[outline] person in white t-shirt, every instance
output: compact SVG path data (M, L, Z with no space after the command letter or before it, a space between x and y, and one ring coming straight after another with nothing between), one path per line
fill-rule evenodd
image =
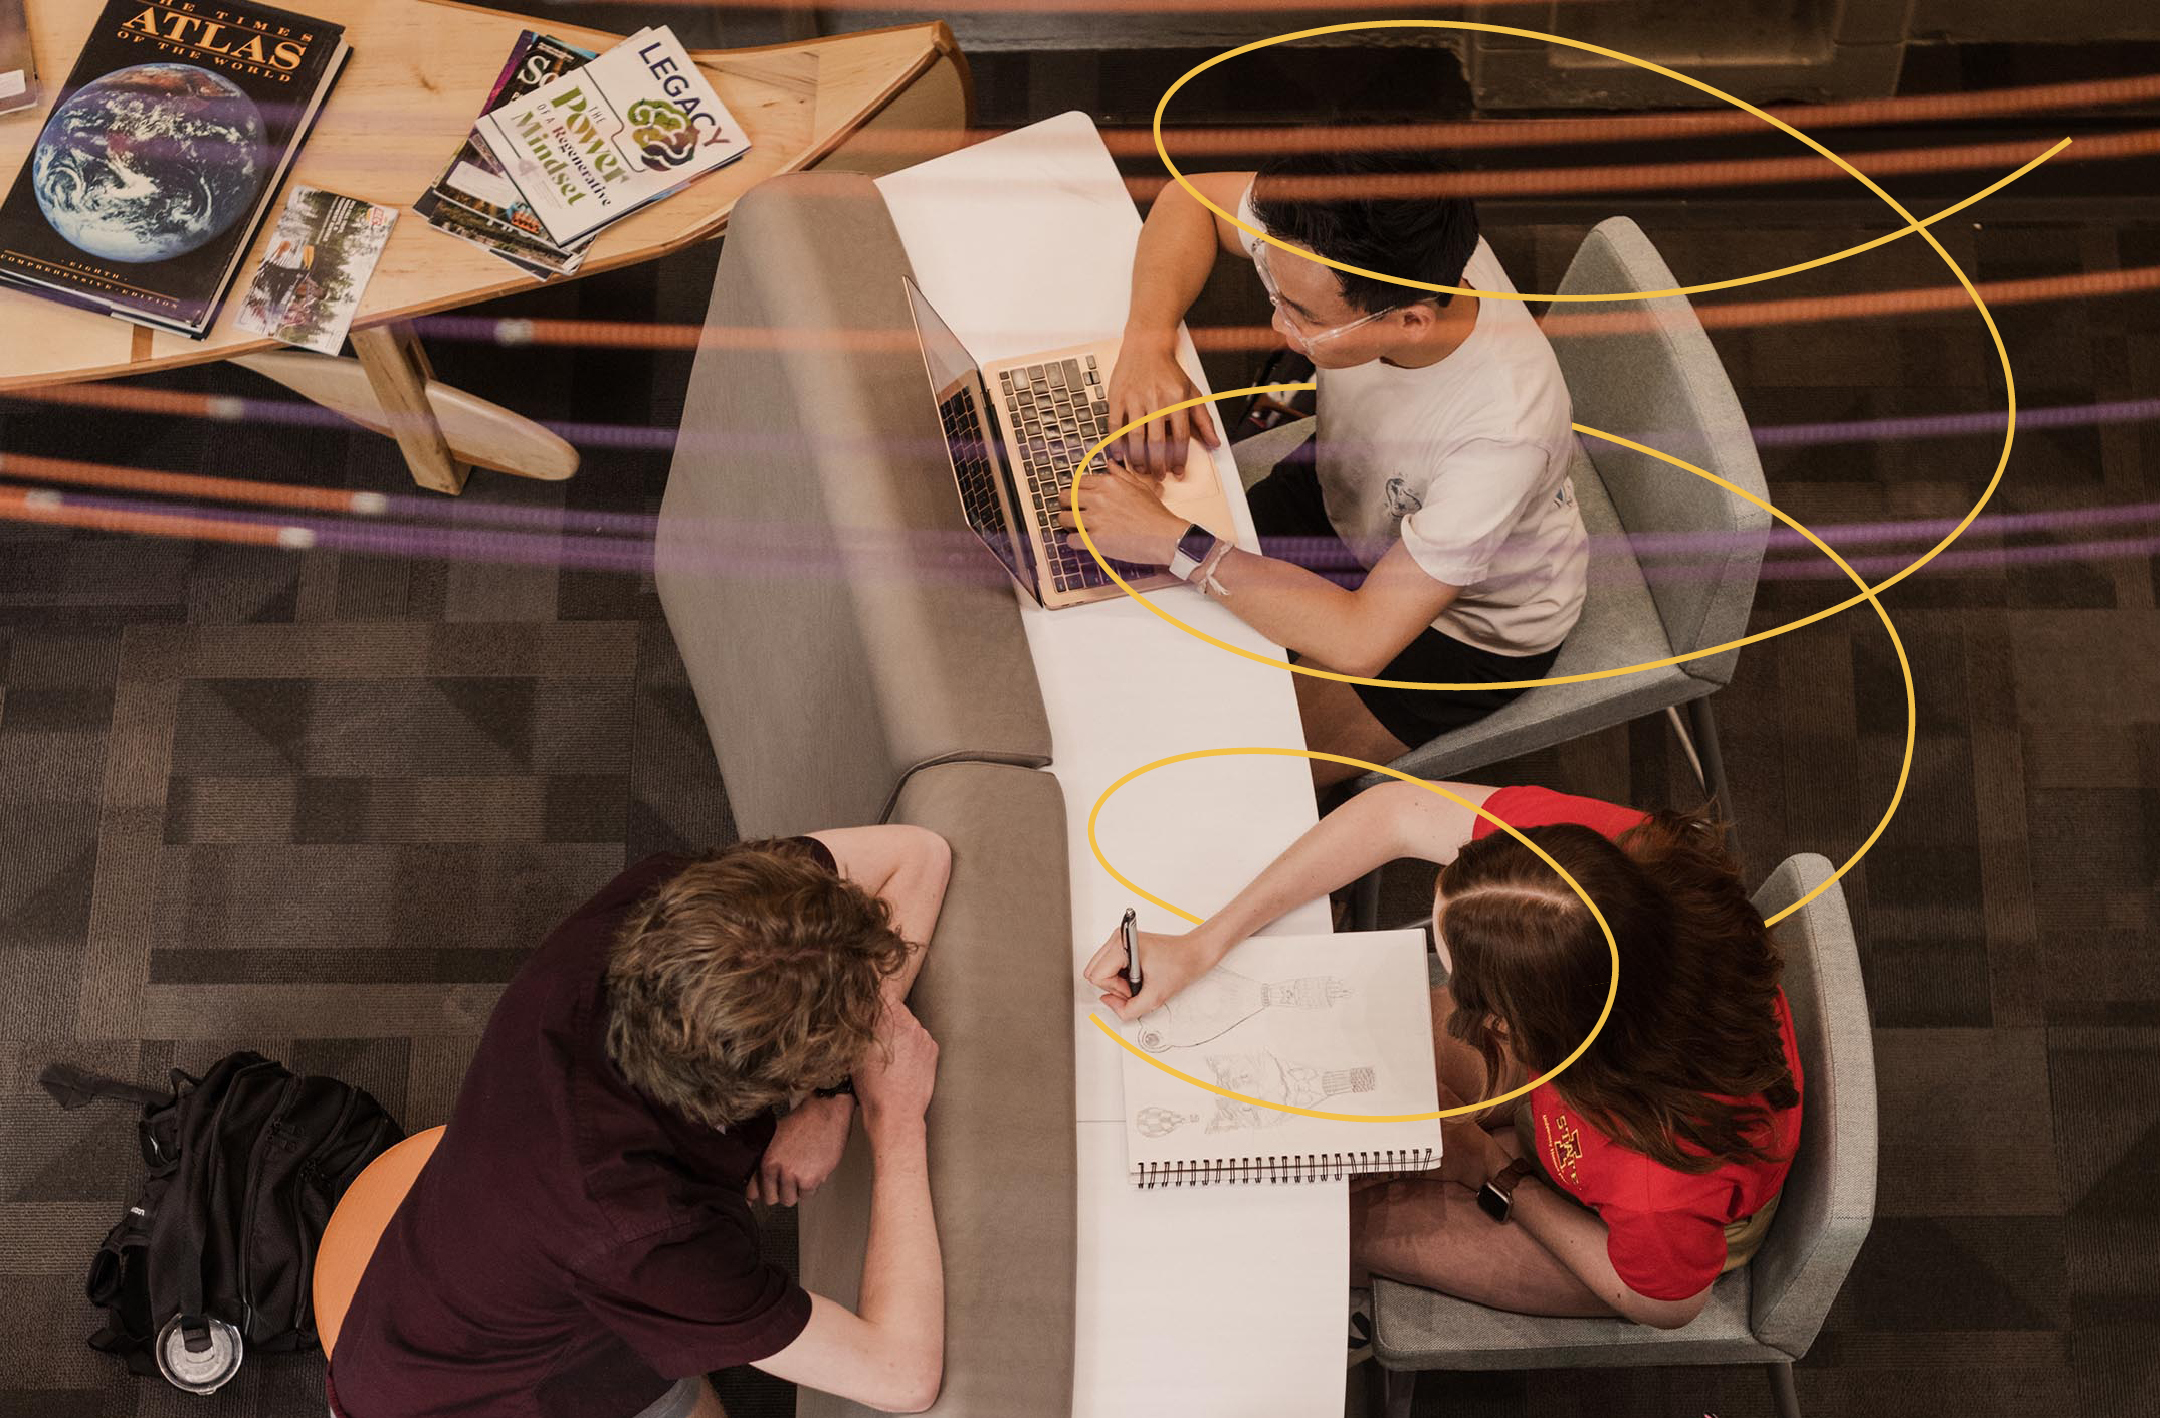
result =
M1549 344L1521 301L1443 295L1336 271L1298 252L1411 279L1491 292L1515 289L1482 238L1467 198L1374 195L1392 181L1428 184L1448 168L1428 152L1361 152L1287 156L1258 171L1199 174L1190 179L1212 202L1298 250L1274 247L1217 218L1174 184L1159 196L1140 235L1128 322L1109 388L1112 424L1123 424L1199 394L1175 358L1176 331L1221 250L1251 258L1274 307L1273 328L1317 366L1316 435L1247 494L1263 555L1228 549L1163 506L1158 481L1182 473L1190 437L1212 446L1217 435L1198 409L1161 416L1114 444L1109 469L1080 479L1072 494L1103 554L1181 573L1306 664L1368 679L1479 684L1543 678L1581 611L1588 543L1567 472L1575 446L1569 397ZM1502 705L1521 690L1409 691L1298 675L1296 689L1308 748L1382 763ZM1315 760L1315 784L1325 787L1360 770Z

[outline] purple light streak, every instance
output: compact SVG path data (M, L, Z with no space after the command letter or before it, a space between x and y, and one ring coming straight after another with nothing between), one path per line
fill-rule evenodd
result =
M405 494L385 494L385 513L395 518L645 538L654 536L654 515L448 501ZM1765 426L1752 431L1757 445L1763 448L1977 435L2001 430L2006 416L1997 412ZM808 439L776 434L722 433L684 439L671 429L641 425L554 421L544 425L570 442L586 447L652 451L709 448L717 452L798 451L813 445ZM2160 398L2020 410L2019 424L2027 430L2160 420ZM2071 510L1981 518L1968 535L2012 535L2032 531L2140 520L2152 515L2153 504L2133 507ZM346 420L328 409L298 401L221 397L213 400L214 416L222 422L254 422L295 426L346 426ZM1819 530L1833 544L1868 544L1940 537L1956 526L1956 518L1830 525ZM1628 539L1638 556L1720 555L1737 541L1730 533L1646 533ZM818 439L814 446L827 457L857 452L942 457L942 440ZM1805 538L1777 527L1769 533L1769 550L1809 550ZM957 543L969 543L968 533L950 533ZM865 536L859 545L874 551L873 538ZM763 527L758 535L772 536L778 529Z
M655 572L656 548L646 541L463 528L402 526L367 520L329 519L245 511L218 514L217 518L294 531L313 549L369 555L552 567L648 576ZM914 540L910 554L861 558L834 547L794 547L757 537L668 548L663 560L676 573L793 579L846 567L857 574L866 569L918 583L996 585L1006 580L1002 571L973 537L932 534ZM2053 563L2113 560L2160 554L2160 535L2005 548L1955 548L1930 561L1929 568L1948 572L1987 571ZM1339 543L1318 539L1281 539L1263 549L1346 585L1359 579ZM189 518L166 503L90 494L50 493L55 506ZM1765 563L1762 581L1844 580L1845 572L1819 556ZM1713 566L1651 565L1642 570L1650 581L1684 581L1718 574ZM1903 569L1902 556L1847 558L1860 575L1874 577ZM2142 513L2144 519L2160 516L2160 503L2137 508L2092 509L2093 514ZM1608 560L1593 565L1593 578L1627 576L1618 563ZM2094 524L2132 519L2094 516Z

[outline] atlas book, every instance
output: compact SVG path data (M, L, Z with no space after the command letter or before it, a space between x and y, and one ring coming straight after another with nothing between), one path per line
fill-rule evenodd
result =
M36 104L39 94L36 71L24 0L0 0L0 117L29 108Z
M539 278L573 272L582 261L588 240L565 247L552 242L544 225L490 151L477 137L470 137L434 184L414 203L413 210L432 226L490 251ZM550 79L592 60L596 54L543 34L524 31L480 110L485 114L528 95Z
M319 353L336 355L341 349L366 286L398 215L394 209L305 186L294 186L277 220L263 257L241 301L235 320L236 327Z
M107 0L0 212L0 281L41 295L200 340L209 329L288 170L350 53L341 27L271 7L226 8L209 0Z
M1140 1188L1334 1181L1361 1173L1426 1171L1440 1163L1438 1095L1423 931L1398 931L1317 936L1253 936L1235 947L1219 965L1151 1013L1116 1027L1127 1048L1123 1064L1130 1182Z
M547 80L530 93L483 115L475 131L559 246L574 243L705 174L741 158L750 148L748 137L668 27L643 29L588 63Z

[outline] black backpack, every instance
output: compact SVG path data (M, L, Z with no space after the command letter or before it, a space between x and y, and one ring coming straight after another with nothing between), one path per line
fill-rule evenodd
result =
M137 1375L163 1374L178 1386L205 1393L230 1377L244 1353L302 1350L316 1344L311 1288L314 1255L334 1205L368 1163L404 1137L401 1128L365 1090L332 1078L301 1076L255 1053L239 1052L220 1059L199 1080L175 1068L169 1092L146 1088L57 1063L44 1070L39 1082L66 1109L78 1108L102 1096L140 1103L139 1135L148 1173L138 1199L110 1232L92 1262L85 1291L107 1317L90 1346L122 1357Z

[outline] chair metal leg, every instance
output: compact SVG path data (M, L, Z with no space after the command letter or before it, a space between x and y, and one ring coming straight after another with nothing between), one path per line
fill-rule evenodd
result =
M1736 859L1742 858L1742 845L1737 826L1737 812L1724 767L1716 723L1709 696L1702 696L1689 702L1687 708L1691 737L1698 754L1708 790L1715 801L1715 811L1727 824L1725 843L1727 851Z
M1779 1418L1801 1418L1791 1362L1782 1362L1765 1365Z
M1416 1370L1402 1371L1381 1367L1375 1359L1374 1366L1378 1371L1381 1389L1383 1418L1411 1418L1418 1376Z
M1376 868L1350 884L1345 927L1350 932L1369 932L1379 929L1382 869Z
M1720 812L1730 819L1735 810L1724 768L1715 719L1708 695L1690 701L1687 705L1690 733L1701 761L1708 791L1715 797Z

